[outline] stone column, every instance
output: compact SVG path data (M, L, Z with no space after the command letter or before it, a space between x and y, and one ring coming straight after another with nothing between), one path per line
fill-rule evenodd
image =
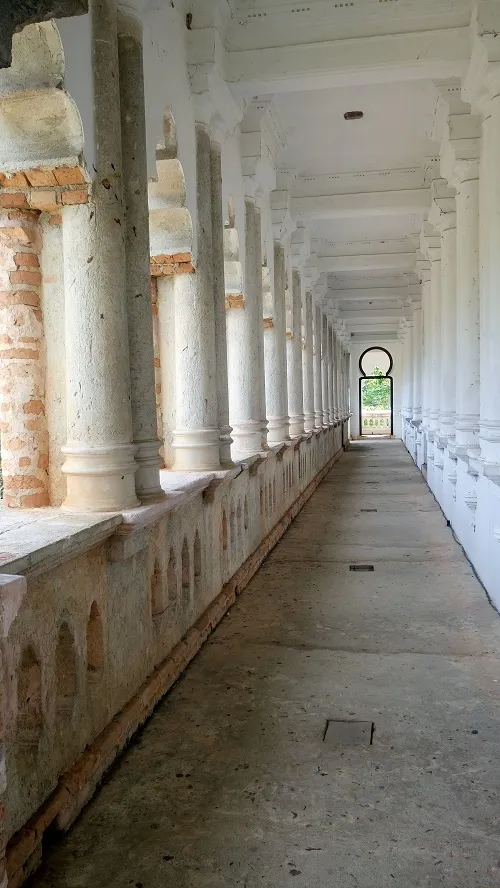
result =
M220 470L220 442L217 389L217 374L212 232L212 209L211 205L212 179L210 135L207 127L201 123L195 125L196 145L197 203L196 209L197 251L194 274L177 275L175 290L175 388L176 426L173 432L173 446L175 454L173 470Z
M439 432L440 422L441 398L441 281L441 249L430 249L429 256L431 263L430 321L431 350L430 391L430 430L435 433Z
M229 422L228 364L227 347L224 270L224 227L222 190L221 144L212 138L211 145L211 199L212 221L212 245L216 358L216 383L218 410L219 442L220 463L225 468L230 468L233 464L231 457L232 431Z
M336 331L334 332L335 344L335 353L336 357L335 366L335 380L336 402L336 409L337 413L336 417L339 422L342 420L342 404L341 381L342 344Z
M445 445L454 440L455 430L456 395L457 338L456 333L457 320L456 309L457 258L456 241L456 213L446 213L442 216L441 283L441 350L440 435Z
M413 417L413 321L410 319L412 314L411 309L405 309L405 313L408 314L402 334L403 383L402 400L402 408L401 412L404 420L407 422Z
M422 304L415 304L413 312L413 413L412 418L414 423L420 423L422 420Z
M67 411L67 443L63 449L66 458L63 469L67 476L66 508L96 511L114 511L138 505L135 490L136 463L134 457L128 336L122 185L121 129L118 63L116 0L96 0L92 7L93 74L94 78L94 115L96 142L96 172L92 203L64 206L62 216L65 299Z
M322 312L321 319L322 326L321 349L321 364L322 386L322 400L323 426L328 428L329 422L329 388L328 384L329 370L328 339L328 324L326 316Z
M321 351L322 327L322 314L320 305L314 304L313 317L313 334L314 356L313 374L314 382L314 400L315 422L315 428L322 428L323 422L322 397Z
M245 271L244 292L236 298L229 296L226 301L226 318L228 355L230 422L233 428L234 451L243 455L258 453L262 447L262 393L263 368L261 364L261 350L259 340L263 339L262 322L262 271L261 248L261 224L260 213L253 200L248 197L245 201ZM235 262L234 253L229 252L228 264ZM226 237L234 230L227 229Z
M431 272L430 263L425 263L426 267L422 269L422 374L422 427L427 430L430 426L431 379L432 361L432 339L431 316Z
M286 354L285 319L285 259L283 246L276 242L274 246L274 275L273 318L264 318L264 345L265 367L266 405L268 427L268 444L279 444L289 439L289 420L287 412L288 404Z
M304 339L302 355L304 399L304 423L305 431L309 432L313 430L315 426L314 397L314 372L313 368L314 360L313 335L313 294L307 290L305 294L304 317Z
M159 469L162 463L159 453L160 442L157 436L157 424L154 369L153 322L150 289L149 216L148 206L145 109L144 96L142 24L139 18L124 10L118 9L118 40L123 186L125 218L125 275L131 384L131 398L133 441L137 448L135 457L138 464L135 482L137 495L142 501L164 496L160 484Z
M328 371L329 375L329 386L328 390L329 400L329 424L332 425L335 423L335 392L334 383L335 379L334 370L334 362L335 358L334 353L334 335L331 323L328 323L328 337L329 359Z
M479 285L479 170L477 162L462 169L462 174L457 184L456 207L457 212L456 349L457 358L455 366L456 378L456 441L457 453L465 455L468 450L479 451L480 373L480 308Z
M302 366L302 351L301 314L302 292L301 276L299 270L293 268L292 275L292 329L287 332L287 340L286 344L287 354L287 377L288 399L288 411L290 422L290 437L301 436L304 432L304 418Z
M497 333L500 328L500 300L498 296L498 260L500 245L500 172L498 162L498 152L500 148L500 83L497 83L484 111L482 127L482 139L480 189L480 404L480 439L481 457L486 474L500 475L500 350L497 339Z

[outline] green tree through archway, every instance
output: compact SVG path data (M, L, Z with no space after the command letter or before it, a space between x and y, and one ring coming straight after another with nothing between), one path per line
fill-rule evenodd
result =
M390 410L390 380L384 376L380 368L374 366L373 373L374 378L367 378L363 383L362 393L363 409L372 410Z

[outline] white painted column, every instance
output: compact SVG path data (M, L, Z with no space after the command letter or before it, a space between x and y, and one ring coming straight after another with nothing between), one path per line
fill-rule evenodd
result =
M260 213L253 199L247 198L245 202L245 270L244 293L239 294L238 299L229 299L226 308L227 344L228 354L230 422L232 427L235 453L245 455L258 453L262 448L262 424L263 376L264 372L262 350L258 341L263 339L262 318L262 272L261 249L261 222Z
M500 82L494 82L491 88L492 94L485 110L482 127L482 142L480 176L480 387L480 437L481 458L485 473L497 478L500 474L500 352L498 337L500 325L499 270L500 243Z
M320 305L315 303L313 311L313 336L314 358L313 372L314 380L314 398L315 428L322 428L323 422L322 397L321 351L322 327L322 314Z
M137 448L135 457L138 464L135 482L137 495L143 502L163 496L158 470L162 463L159 453L160 442L157 436L157 428L153 336L153 322L150 287L149 221L147 182L146 134L143 67L143 40L141 19L130 13L128 4L124 10L118 10L118 40L123 186L125 218L125 269L131 385L131 398L133 441Z
M313 367L314 361L313 330L313 296L310 291L306 291L305 295L304 310L304 339L302 355L303 378L304 400L304 427L306 432L312 431L315 426L314 395L314 371Z
M413 411L412 418L414 423L420 423L422 420L422 354L423 350L422 335L422 306L420 302L414 305L413 314Z
M425 431L430 428L431 379L432 365L431 289L431 265L426 261L422 263L423 267L421 271L422 281L422 400L422 427Z
M231 456L232 432L229 420L228 368L227 349L225 295L224 268L224 224L222 200L221 144L212 137L210 148L211 162L211 187L212 243L215 331L216 361L216 382L219 436L219 455L221 466L229 469L233 464Z
M288 411L290 423L290 429L289 433L291 437L302 435L304 431L304 418L302 364L302 343L301 320L302 288L301 276L298 269L292 269L292 323L291 328L287 333L286 349L287 355L287 373Z
M438 434L440 425L441 395L441 265L441 249L433 248L428 251L431 264L430 320L431 353L430 388L430 431Z
M457 323L456 302L457 266L456 231L456 213L445 213L442 218L441 281L441 374L440 435L445 445L454 441L455 431L456 393L457 337L456 332Z
M401 412L405 422L409 422L413 416L413 376L414 372L413 367L413 312L411 308L405 309L406 318L404 329L402 333L403 380L402 403L402 408Z
M328 384L329 408L329 424L332 425L335 423L335 388L334 384L335 380L335 368L334 363L335 359L334 346L334 333L330 321L328 324L328 341L329 357L328 368L329 380Z
M178 275L175 288L175 384L176 426L173 432L173 446L175 454L174 470L220 470L217 383L217 374L213 264L212 260L211 157L210 138L207 126L198 122L195 127L196 139L197 210L196 216L197 242L196 270L194 274Z
M116 1L102 0L94 5L91 17L93 50L94 110L97 173L93 190L93 204L64 206L62 215L65 302L67 412L67 442L63 449L66 458L63 469L67 477L66 508L96 511L113 511L132 507L138 504L135 491L135 447L133 443L125 266L124 224L122 193L121 127L118 64Z
M342 404L341 381L342 346L338 333L335 330L335 350L336 354L335 371L336 408L337 414L337 419L340 423L342 419Z
M457 453L464 455L469 451L479 452L480 374L480 307L479 284L479 169L477 162L463 169L463 176L457 184L456 206L457 212L457 241L456 344L456 443Z
M282 245L276 242L274 246L274 273L273 318L264 318L264 344L266 407L268 426L268 444L275 444L281 443L289 439L289 420L287 412L288 399L287 390L286 350L285 327L285 264L284 249Z
M329 388L328 384L329 370L328 347L328 323L325 315L322 311L321 318L321 365L322 387L322 402L323 426L328 428L329 422Z

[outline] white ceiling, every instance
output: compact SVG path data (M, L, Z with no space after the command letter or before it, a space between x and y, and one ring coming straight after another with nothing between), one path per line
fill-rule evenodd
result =
M293 169L302 176L370 170L389 170L419 164L437 149L429 137L436 100L436 92L431 82L381 84L282 94L275 96L275 108L285 133L287 145L282 161L285 167ZM361 111L365 114L363 120L345 121L344 112Z
M397 332L408 294L414 298L415 264L420 230L430 205L430 182L438 173L439 144L432 139L443 84L460 75L469 53L469 23L474 0L253 0L232 0L233 15L225 40L231 62L236 95L256 95L272 104L274 119L283 136L284 148L279 161L281 169L291 171L295 177L292 193L292 212L301 223L310 224L312 252L317 258L325 304L338 310L352 334ZM363 120L346 121L343 114L350 111L363 111ZM449 64L455 73L435 74ZM263 96L264 83L273 92Z

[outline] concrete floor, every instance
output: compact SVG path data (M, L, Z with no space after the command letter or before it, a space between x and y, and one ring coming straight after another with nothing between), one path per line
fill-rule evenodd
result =
M161 706L70 833L50 851L35 884L42 888L224 888L229 886L315 888L413 888L438 885L453 888L485 888L500 885L500 706L500 623L432 497L400 442L356 442L336 465L182 679ZM322 742L327 719L375 721L374 744L334 746ZM374 572L350 572L350 563L373 563Z

